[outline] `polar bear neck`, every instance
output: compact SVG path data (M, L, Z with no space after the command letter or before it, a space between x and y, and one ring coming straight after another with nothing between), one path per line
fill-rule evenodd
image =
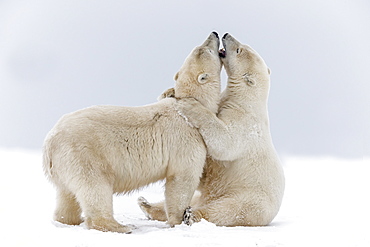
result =
M175 86L175 98L185 98L189 97L194 98L199 101L202 105L214 113L217 113L219 105L221 99L221 95L220 80L217 80L210 82L199 87L192 87L188 85L195 85L195 83L185 83L177 82Z
M207 94L207 97L201 96L196 98L199 100L200 104L201 103L212 112L216 114L218 111L219 105L221 98L221 91L220 87L216 87L218 86L211 88L204 93L203 95ZM210 91L213 91L213 93L210 93ZM215 85L219 85L219 82L218 84Z
M251 88L242 81L242 82L229 78L228 81L227 86L222 95L221 104L222 105L226 103L230 103L238 105L244 109L250 109L250 105L259 112L267 113L267 104L269 89L257 88Z

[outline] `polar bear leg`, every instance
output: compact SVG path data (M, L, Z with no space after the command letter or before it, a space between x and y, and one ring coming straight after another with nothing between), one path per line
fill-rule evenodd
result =
M166 179L165 192L165 203L168 221L166 222L171 226L181 224L183 219L183 215L185 210L190 204L191 199L197 186L199 182L197 179L193 179L194 181L189 177L183 176L173 176Z
M241 201L240 198L235 198L232 197L228 198L223 198L207 204L202 206L201 208L193 209L193 217L196 223L199 219L201 217L219 226L264 226L269 224L271 220L263 206L252 202L245 201Z
M153 220L163 221L167 221L167 218L165 206L165 201L163 201L156 203L150 203L142 196L138 198L138 204L140 208L148 219ZM200 193L195 193L191 200L191 201L190 205L193 206L197 204L200 198ZM187 212L185 211L184 215Z
M76 194L77 200L79 201L83 211L85 214L85 222L88 229L94 229L106 232L107 231L123 233L130 233L132 229L130 227L121 225L114 219L113 214L113 197L112 199L113 191L112 186L108 183L101 182L97 183L92 180L90 181L85 181Z
M58 187L57 190L57 205L54 214L54 220L60 222L64 224L73 225L78 225L82 223L83 221L81 217L81 208L78 203L75 196L65 188Z
M238 210L234 205L238 205L238 202L234 200L225 199L221 200L218 200L214 202L208 202L207 204L201 205L197 207L191 207L187 208L184 214L183 220L185 224L189 225L189 226L196 222L200 222L202 218L219 226L236 226L235 217L238 213L238 212L234 210Z

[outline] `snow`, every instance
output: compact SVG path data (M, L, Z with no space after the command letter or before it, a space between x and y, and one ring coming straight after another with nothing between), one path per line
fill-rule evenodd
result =
M105 233L94 230L87 230L83 223L79 226L68 226L52 221L52 215L55 203L55 195L54 188L44 177L41 165L41 151L36 151L0 149L0 193L1 197L0 212L0 246L61 246L65 247L74 246L86 247L95 246L191 246L330 246L370 246L369 227L369 196L370 181L368 177L370 173L370 159L356 160L343 160L332 158L289 157L282 159L286 176L286 189L282 207L278 215L269 227L218 227L204 220L189 227L184 225L168 228L165 223L147 220L135 202L141 194L151 202L163 199L163 183L158 183L131 194L114 198L115 217L119 222L137 226L132 234Z

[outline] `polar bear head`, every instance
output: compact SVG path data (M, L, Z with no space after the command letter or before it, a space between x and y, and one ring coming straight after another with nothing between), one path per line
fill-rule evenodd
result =
M270 82L270 69L269 69L260 55L248 45L242 44L229 34L227 32L222 39L223 44L225 51L219 55L222 55L222 61L228 76L228 84L232 85L248 95L244 96L252 97L255 101L257 97L262 102L267 100Z
M222 66L222 63L219 56L218 51L220 43L218 35L216 32L212 32L202 45L195 48L186 59L179 71L174 78L176 82L175 87L175 97L180 98L191 97L196 99L206 107L215 113L217 112L220 99L220 74Z

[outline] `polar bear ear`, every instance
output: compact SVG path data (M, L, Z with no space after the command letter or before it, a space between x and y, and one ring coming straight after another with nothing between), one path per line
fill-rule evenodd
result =
M198 77L198 81L201 85L202 84L206 83L209 77L210 76L206 73L202 74L201 73Z
M255 86L256 84L255 80L252 78L251 77L249 74L245 74L244 77L245 82L246 80L247 85L251 86Z
M177 72L174 77L174 79L176 82L179 76L179 72Z

